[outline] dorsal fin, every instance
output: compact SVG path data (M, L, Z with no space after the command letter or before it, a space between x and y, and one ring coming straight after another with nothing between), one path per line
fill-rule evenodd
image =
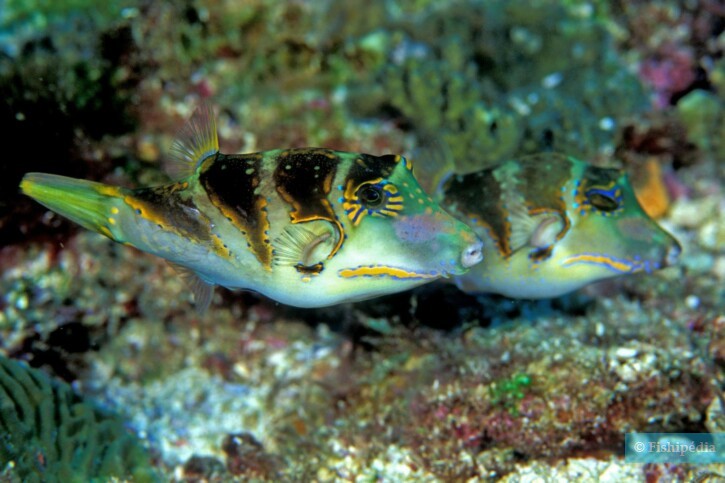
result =
M192 270L181 265L168 261L167 261L172 268L178 273L191 290L194 296L195 309L199 315L203 314L208 308L211 302L213 295L215 286L204 281Z
M417 147L413 150L412 157L415 161L415 165L414 169L417 180L426 193L430 193L433 196L440 196L444 182L452 175L459 174L463 174L455 171L454 157L447 143L438 136L434 134L430 134L426 134L419 136Z
M194 112L187 124L181 129L172 145L170 154L172 158L167 167L170 176L175 179L181 179L192 175L203 160L219 151L219 146L214 114L212 106L208 103L202 103Z

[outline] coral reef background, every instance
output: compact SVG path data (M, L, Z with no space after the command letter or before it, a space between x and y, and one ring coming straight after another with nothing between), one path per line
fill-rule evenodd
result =
M722 397L725 362L725 34L725 9L715 0L670 1L497 0L452 2L213 0L202 2L0 0L0 125L5 141L0 173L0 354L23 361L119 415L144 444L153 465L165 479L353 480L358 477L391 481L553 477L652 481L723 477L723 466L629 465L622 463L624 432L716 432L725 429ZM162 261L85 232L19 195L17 185L25 171L46 171L134 187L165 182L164 158L178 128L202 99L219 106L220 142L225 153L311 145L376 154L402 153L418 160L416 170L431 190L445 172L468 172L517 156L554 149L602 165L621 165L632 175L643 206L680 240L685 250L679 267L598 284L566 297L536 302L469 296L442 284L365 303L315 310L290 309L250 294L219 291L207 316L195 315L184 283ZM0 478L18 479L52 469L0 447ZM12 411L0 403L0 431L9 432ZM56 399L79 400L57 381ZM27 446L38 447L34 428L27 427ZM63 418L48 420L64 432Z

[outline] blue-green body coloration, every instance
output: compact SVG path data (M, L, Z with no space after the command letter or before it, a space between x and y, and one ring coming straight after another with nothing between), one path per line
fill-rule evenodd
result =
M282 303L304 307L313 307L363 299L404 290L452 274L461 274L481 260L482 244L470 228L446 213L421 190L406 159L396 155L376 156L317 148L291 149L236 155L220 154L212 111L207 105L196 112L175 145L178 181L165 186L133 190L41 173L28 173L21 184L22 191L47 207L89 229L168 260L188 279L202 310L210 303L214 285L254 290Z
M620 170L596 167L570 157L556 154L543 154L506 162L492 168L469 174L453 176L443 183L441 205L454 215L471 226L484 241L484 262L455 280L461 289L474 293L496 293L515 298L542 298L558 296L599 280L626 274L653 271L674 263L681 251L678 242L643 211L624 172Z

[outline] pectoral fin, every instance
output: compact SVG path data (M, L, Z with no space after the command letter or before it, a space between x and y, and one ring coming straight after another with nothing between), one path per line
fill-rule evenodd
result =
M528 245L534 232L537 228L537 224L535 219L529 215L528 210L522 205L517 204L509 208L509 218L511 229L509 243L512 253L523 247Z
M208 283L203 280L192 270L181 265L176 264L172 262L168 262L181 277L191 290L194 296L195 308L199 315L203 314L208 308L211 302L214 292L214 285Z
M323 264L334 247L337 241L336 231L329 222L319 220L291 225L285 228L281 234L274 241L274 263L278 265L313 267Z
M553 245L560 238L560 234L565 228L565 224L562 216L556 213L547 212L530 215L524 208L510 211L511 230L510 245L513 252L523 247L528 246L535 248L544 248Z
M542 248L550 246L554 244L560 236L560 234L565 227L565 225L560 215L550 213L546 213L534 217L537 222L536 227L531 236L530 241L530 245L536 248Z

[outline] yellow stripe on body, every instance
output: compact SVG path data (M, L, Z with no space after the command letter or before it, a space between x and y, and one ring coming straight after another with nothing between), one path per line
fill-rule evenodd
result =
M603 255L583 254L569 257L561 264L566 267L579 263L586 263L606 266L606 267L619 272L632 272L638 267L625 261L619 261Z
M167 225L162 212L154 209L154 207L140 200L129 195L123 196L123 201L129 206L142 218L163 228L168 229Z
M407 279L434 279L440 276L436 274L411 272L403 269L385 266L363 266L352 269L342 269L337 273L344 278L351 278L363 276L389 276L394 278Z

